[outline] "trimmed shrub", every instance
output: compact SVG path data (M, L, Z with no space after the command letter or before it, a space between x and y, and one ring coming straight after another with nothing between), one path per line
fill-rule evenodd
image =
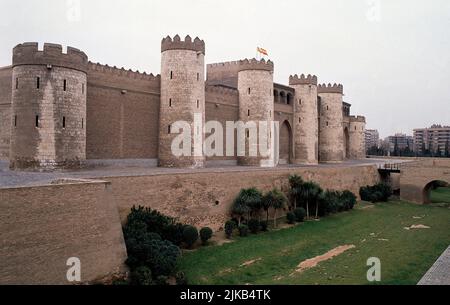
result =
M248 223L248 227L251 233L256 234L259 232L260 228L260 223L259 221L255 219L250 219Z
M185 286L188 285L188 281L185 275L185 273L180 271L180 272L177 273L175 277L176 279L176 284L181 286Z
M266 221L261 221L260 223L261 231L266 232L268 231L268 222Z
M286 216L288 224L294 224L296 221L296 215L292 212L288 212Z
M140 285L145 286L152 285L153 283L152 273L150 269L149 268L144 266L139 266L141 267L136 268L130 275L132 285Z
M193 246L198 239L199 235L197 228L193 227L195 226L186 225L183 230L183 242L186 243L187 247L190 248Z
M245 225L243 224L239 226L239 233L241 237L247 237L249 233L249 229L247 225Z
M183 231L185 226L183 224L179 223L175 223L167 226L163 229L162 238L170 241L176 245L180 246L183 241Z
M234 228L235 230L236 224L234 221L230 220L225 223L225 233L227 238L230 239L232 236Z
M352 210L356 204L357 202L357 196L350 191L346 190L341 194L341 200L343 201L345 210Z
M146 240L146 241L135 243L127 243L128 258L126 262L131 269L134 270L141 266L147 266L151 271L154 278L161 275L171 276L175 272L179 258L181 257L181 252L179 248L169 241L153 240Z
M392 189L388 184L382 183L380 183L373 186L371 186L361 187L360 192L361 199L365 201L374 202L372 203L381 202L387 202L392 194Z
M212 229L208 227L205 227L200 230L200 237L203 245L206 245L209 239L211 239L212 235L213 235L213 231Z
M295 217L297 222L303 222L305 218L306 214L306 210L303 208L298 208L296 209L295 209L293 213L294 213Z
M169 285L168 280L169 278L167 276L161 275L162 276L158 276L155 281L155 284L160 286L164 286Z

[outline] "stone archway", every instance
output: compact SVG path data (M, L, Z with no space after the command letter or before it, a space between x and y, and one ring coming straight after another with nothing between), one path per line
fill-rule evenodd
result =
M430 158L417 161L405 163L401 164L400 185L400 197L405 200L422 204L430 202L430 192L438 180L439 181L450 182L450 159L434 159Z
M449 183L446 181L438 180L434 180L425 185L425 186L422 192L423 203L425 204L429 204L432 203L431 196L431 192L436 189L440 187L449 187Z
M349 131L347 127L345 127L344 132L344 159L349 159L350 157L350 142Z
M292 143L293 139L292 134L292 129L289 122L286 120L281 124L280 128L279 147L279 164L289 164L291 160L292 152Z

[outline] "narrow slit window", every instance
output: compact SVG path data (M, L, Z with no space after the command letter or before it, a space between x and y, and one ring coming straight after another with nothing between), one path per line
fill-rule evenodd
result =
M39 127L39 117L37 114L35 117L35 127Z
M63 84L63 90L66 91L67 87L67 80L64 79Z
M173 71L170 71L170 79L173 79Z
M326 126L329 126L329 122L326 122Z
M81 126L83 130L84 128L84 118L82 118L81 122Z
M169 102L169 107L172 107L172 100L170 97Z
M250 116L250 110L248 110L248 116Z
M301 123L301 118L299 118L299 123Z
M251 88L248 88L248 93L250 96L251 92Z
M40 89L40 77L37 77L36 81L36 85L37 89Z
M303 104L302 103L301 99L299 99L299 105Z
M62 120L63 128L66 128L66 118L64 115Z
M197 81L201 80L200 79L200 73L197 73Z
M82 83L82 94L84 94L85 90L85 85L86 84Z
M168 134L172 133L171 132L171 125L168 125Z
M17 115L15 115L14 118L14 127L17 127Z
M200 105L199 104L199 100L197 100L197 107L198 109Z
M15 87L15 89L18 89L19 85L19 80L20 79L16 78Z

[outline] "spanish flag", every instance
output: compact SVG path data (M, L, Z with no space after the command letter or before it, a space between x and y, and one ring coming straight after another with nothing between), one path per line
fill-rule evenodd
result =
M257 52L264 55L268 56L268 54L267 50L263 49L264 48L257 47Z

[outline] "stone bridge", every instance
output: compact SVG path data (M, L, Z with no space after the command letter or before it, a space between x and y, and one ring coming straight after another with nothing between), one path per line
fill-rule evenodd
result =
M434 184L438 181L442 181L450 183L450 159L423 159L421 160L409 163L405 163L401 165L400 188L400 195L402 199L422 204L430 203L430 192Z

